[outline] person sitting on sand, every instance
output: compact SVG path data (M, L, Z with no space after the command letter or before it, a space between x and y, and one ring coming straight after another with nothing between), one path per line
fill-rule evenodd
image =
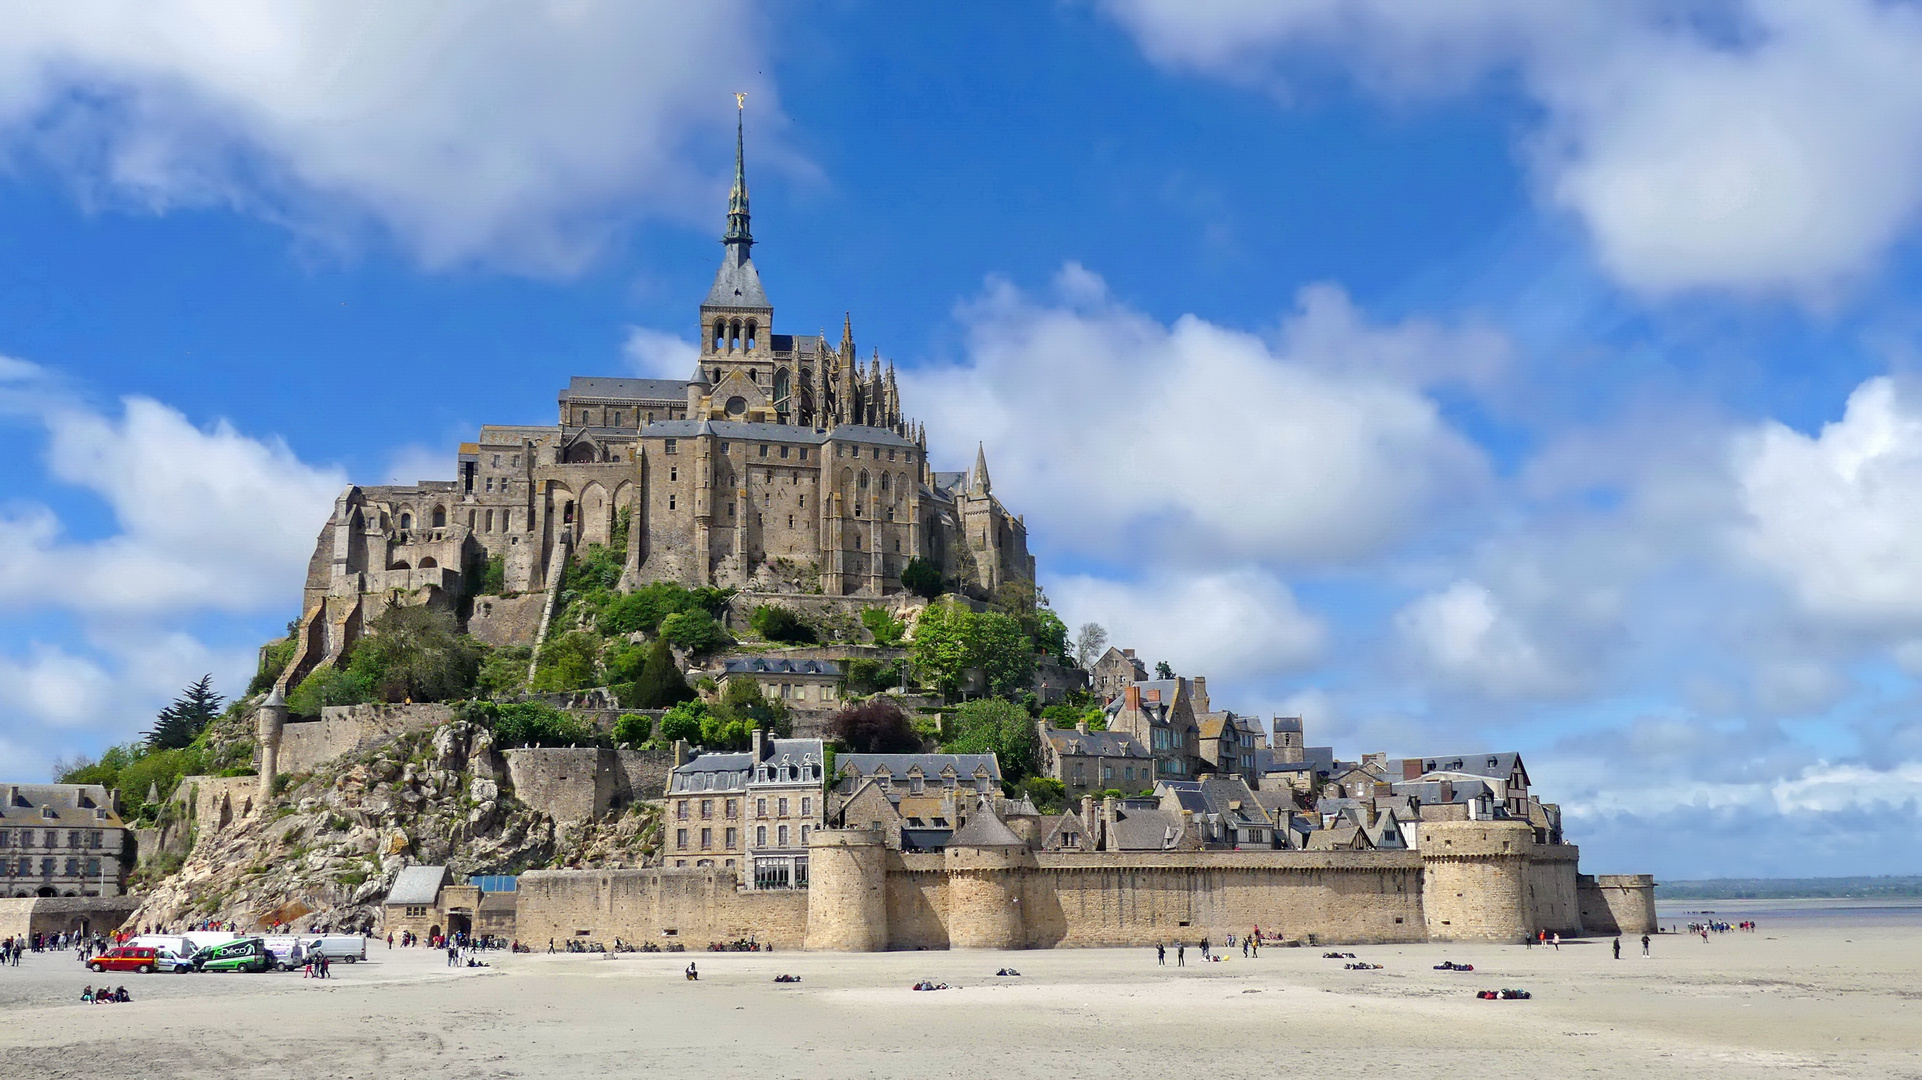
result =
M691 962L685 970L685 979L688 981L698 981L699 977L698 971L695 963Z
M116 988L112 999L117 1002L126 1003L131 1001L131 998L124 985Z
M81 996L82 1003L93 1003L94 999L94 992L92 987L89 985L84 987Z

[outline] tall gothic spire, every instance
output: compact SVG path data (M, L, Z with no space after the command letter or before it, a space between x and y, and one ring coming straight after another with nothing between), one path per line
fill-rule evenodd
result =
M985 445L978 442L977 458L974 468L970 486L973 494L986 496L991 493L991 482L985 457Z
M724 239L725 243L743 245L741 255L745 259L746 249L753 243L749 228L749 200L744 171L744 94L737 92L737 154L733 184L730 192L727 218L728 224Z

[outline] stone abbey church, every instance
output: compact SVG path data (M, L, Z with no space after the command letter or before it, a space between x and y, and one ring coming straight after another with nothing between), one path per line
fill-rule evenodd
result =
M994 498L983 451L965 474L932 471L924 429L906 417L892 364L859 358L847 320L840 341L775 332L772 306L753 260L748 195L739 131L720 268L699 310L701 344L696 367L685 380L576 376L559 395L556 425L482 427L477 441L460 445L454 480L346 488L319 538L305 586L301 655L289 676L341 653L377 609L362 609L362 597L447 605L473 590L473 578L494 555L504 559L506 594L532 598L555 583L568 555L585 545L626 544L622 587L657 581L876 599L900 591L900 572L913 556L930 560L964 591L986 595L1005 581L1035 579L1023 521ZM527 643L529 627L490 626L511 604L477 606L476 636Z

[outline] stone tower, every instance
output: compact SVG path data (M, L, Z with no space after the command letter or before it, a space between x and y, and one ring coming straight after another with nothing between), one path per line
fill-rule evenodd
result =
M949 940L950 948L1019 949L1027 946L1026 920L1020 903L1027 869L1034 864L1026 843L996 816L984 799L963 826L951 837L945 850L945 862L949 875Z
M264 807L271 795L278 768L278 754L288 713L287 704L280 688L276 684L256 711L257 739L259 750L259 785L256 805Z
M1420 834L1420 852L1423 864L1422 905L1429 941L1519 942L1534 933L1527 888L1529 854L1534 834L1528 823L1509 819L1474 821L1423 821Z
M805 947L810 950L833 951L884 951L888 945L886 889L886 843L881 830L868 828L830 829L816 828L809 837L808 914Z
M736 420L769 422L786 419L792 412L793 387L782 387L782 400L776 401L772 343L772 308L750 255L753 240L750 229L749 200L744 168L744 126L737 116L737 159L723 239L724 255L709 294L700 306L701 334L700 374L704 377L705 387L689 386L690 407L700 409L696 394L707 398L706 411Z

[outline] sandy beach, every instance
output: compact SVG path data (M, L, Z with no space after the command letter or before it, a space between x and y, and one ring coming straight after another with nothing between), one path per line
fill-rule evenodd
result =
M1427 945L1342 948L1385 968L1351 972L1316 948L1267 949L1257 958L1202 964L1191 947L1186 968L1158 967L1150 950L848 954L624 954L614 959L545 954L488 956L491 968L449 970L442 953L377 948L366 965L338 966L332 982L306 981L296 974L112 976L137 996L132 1005L82 1006L79 988L101 980L66 955L33 955L0 973L0 1073L23 1078L321 1076L336 1078L571 1077L647 1071L668 1076L863 1077L1142 1075L1195 1063L1223 1075L1262 1075L1282 1068L1324 1077L1430 1075L1442 1068L1519 1076L1777 1077L1818 1069L1830 1077L1922 1077L1922 907L1827 908L1762 920L1759 933L1657 937L1650 959L1628 938L1618 962L1603 938L1564 943L1561 949ZM1772 907L1726 902L1664 906L1664 921L1701 906L1733 921ZM1527 988L1529 1001L1478 1001L1476 989ZM1473 974L1433 971L1444 959L1475 965ZM907 989L923 977L955 987L932 993ZM682 978L690 959L701 968L698 984ZM771 982L781 972L801 975L798 986ZM1017 967L1020 978L996 978L1000 966Z

